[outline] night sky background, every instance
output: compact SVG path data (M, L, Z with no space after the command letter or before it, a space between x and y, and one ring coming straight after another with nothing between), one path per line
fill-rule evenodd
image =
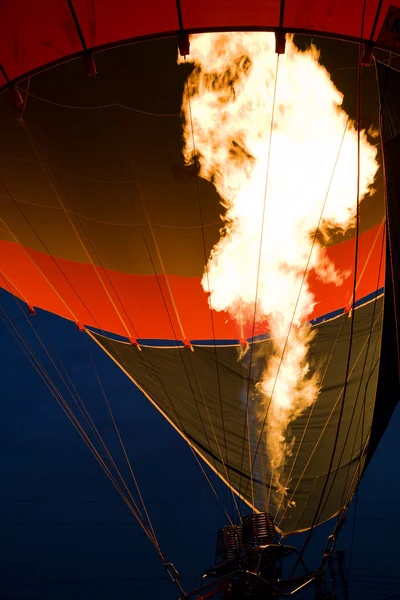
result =
M0 294L0 362L1 366L0 473L0 600L125 600L135 598L177 598L179 594L164 572L162 562L107 478L26 357L10 331L10 320L35 348L44 365L49 363L30 326L30 322L51 352L58 354L120 467L126 468L90 358L91 353L105 389L138 480L163 551L180 571L185 589L194 588L202 571L213 564L216 530L225 524L225 518L214 500L209 488L187 445L106 355L70 322L42 311L30 318L25 307L3 290ZM349 584L349 598L399 598L398 542L400 535L400 519L398 511L400 438L398 434L400 415L397 411L361 484L358 498ZM313 537L307 555L311 566L318 566L325 539L334 527L332 521L319 529ZM346 570L349 564L355 501L336 547L346 551ZM298 535L289 541L300 546L304 538ZM220 483L211 475L222 499ZM337 582L337 598L345 597Z

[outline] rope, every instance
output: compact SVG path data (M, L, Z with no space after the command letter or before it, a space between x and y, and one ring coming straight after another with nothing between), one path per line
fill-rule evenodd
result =
M12 287L16 291L18 296L25 301L28 306L29 302L27 298L19 289L15 284L11 282L10 277L6 276L4 272L0 270L0 274L4 281L5 281L8 288L13 295L15 295L12 291Z
M311 258L321 223L326 204L340 155L349 120L349 117L346 122L344 131L342 136L329 183L320 214L317 226L313 238L311 247L305 268L303 274L302 279L289 327L282 353L275 378L270 400L264 420L261 435L263 433L272 399L278 379L280 371L290 334L293 324L301 294L306 278ZM270 493L273 485L269 486L268 505L269 503ZM273 479L274 469L272 469L271 476L271 484ZM258 445L257 447L257 453L258 451Z
M210 319L214 344L214 353L216 372L217 383L220 406L221 419L225 449L226 459L226 464L225 464L219 444L218 449L228 482L231 486L230 474L226 466L229 464L228 451L222 396L219 365L216 341L214 317L213 312L212 299L211 294L208 301L210 313ZM203 250L206 278L207 276L207 286L210 290L208 262L204 228L203 214L199 183L199 178L196 176L196 183L197 197L201 226ZM191 103L191 97L189 92L188 79L189 75L187 75L185 84L188 101L188 105L192 140L193 152L196 157L197 154L194 132L192 108ZM232 490L231 498L233 501L238 515L238 519L241 520L241 516L235 495ZM254 492L253 494L253 506L254 504ZM217 440L215 435L216 443Z
M66 213L68 212L62 202L60 202L61 206L61 207ZM54 193L56 194L56 192L53 185L52 184L50 180L49 179L49 184L50 184L52 188ZM42 165L43 168L43 165L41 161L37 161L40 162ZM91 259L90 254L88 257ZM76 292L72 285L71 286L74 290ZM47 178L48 178L47 172L46 174ZM50 252L49 255L51 256ZM28 131L27 134L28 136ZM59 201L61 200L60 198Z
M174 298L161 254L161 252L153 229L150 223L149 215L143 197L142 190L137 178L135 166L132 159L131 164L137 182L136 185L140 200L151 235L162 272L167 288L169 296L182 338L185 342L187 339ZM176 338L175 330L170 319L171 326ZM166 302L164 303L168 312L168 310ZM164 294L163 296L165 301Z
M269 411L282 364L294 319L309 266L312 254L320 227L325 208L340 155L347 128L350 119L348 118L343 132L330 179L327 190L314 234L310 250L303 274L301 283L292 315L279 363L272 390L270 399L263 422L256 449L253 461L253 468L259 450ZM269 487L267 506L269 505L274 469L272 469L271 476L271 483Z
M66 211L65 207L58 196L56 191L49 178L43 166L43 164L38 155L36 148L33 143L32 139L29 137L28 132L25 125L25 131L38 159L39 165L40 163L44 171L49 184L60 204L65 213ZM92 260L83 243L79 235L70 218L68 218L74 230L82 244L88 257L89 258L102 285L108 295L110 299L112 304L117 311L117 313L121 320L124 324L123 320L115 306L115 304L112 300L105 286L103 281L100 277L98 272L94 265ZM135 328L132 323L132 322L123 305L112 283L99 258L96 252L96 257L97 257L103 269L110 284L114 291L131 325L135 331L136 337L137 339L137 333ZM102 331L102 329L94 318L92 314L84 303L85 307L100 330ZM36 234L36 232L31 225L25 216L23 215L25 219L31 227ZM152 365L153 370L156 374L160 382L160 380L152 363ZM75 289L72 285L68 279L68 281L76 293L77 293ZM46 249L49 253L50 257L51 255L48 250L44 244L43 244ZM89 242L90 242L89 236L85 233L88 238ZM209 478L207 476L207 481L210 482ZM166 391L163 385L164 392ZM171 404L170 400L169 398L169 403ZM124 363L120 356L119 357ZM63 271L61 272L65 275ZM166 311L168 312L168 307ZM149 356L146 354L147 358ZM92 245L93 250L95 251L93 247ZM212 491L215 493L215 490ZM168 398L170 397L167 395ZM211 454L211 447L210 452ZM61 186L61 181L60 184ZM65 194L65 189L64 192ZM83 226L82 227L84 230ZM197 456L196 459L197 461ZM57 264L58 267L58 263ZM129 330L128 331L129 334Z
M142 235L153 271L156 278L157 283L175 341L178 342L178 340L168 307L155 265L143 228L139 218L138 210L129 184L127 184L131 203L136 217L140 226ZM215 470L218 472L211 448L211 446L199 408L198 404L189 376L183 357L179 349L182 363L191 392L198 414L209 449L211 458L213 456ZM185 338L185 336L170 289L167 277L156 240L154 233L151 229L153 239L163 271L173 305L175 309L178 322L180 324L182 336ZM125 178L127 181L127 175L117 145L113 136L111 138ZM145 213L148 225L150 223L140 187L141 186L137 185L142 206ZM185 432L183 425L174 408L173 410L183 432ZM193 370L194 371L191 361L191 357L189 354L189 360ZM170 407L172 403L168 396ZM133 161L131 161L132 168L134 169ZM138 181L136 175L134 180ZM212 491L216 494L214 487ZM207 476L207 481L210 481ZM163 388L166 392L164 385Z
M201 387L200 382L194 369L192 361L190 361L194 377L200 393L203 402L206 409L207 415L217 448L229 486L232 486L228 469L227 468L227 463L225 463L223 458L221 449L216 433L214 426L212 422L209 410ZM231 495L234 501L239 520L240 519L240 515L235 495L233 491L232 487L230 487Z
M68 311L76 324L78 320L76 316L72 310L65 301L60 295L49 280L23 245L18 238L10 228L7 224L5 220L0 216L0 220L3 225L21 248L25 254L33 264L40 274ZM25 220L31 227L33 229L25 215L14 201L13 197L8 191L3 182L0 181L1 185L6 189L7 193L9 193L9 198L13 201L15 205L22 215ZM58 263L54 260L55 263L58 267ZM43 246L47 249L43 243Z
M53 350L58 360L68 379L75 394L84 409L83 413L74 395L44 344L40 336L27 316L18 303L17 303L24 317L27 321L54 368L74 402L77 406L79 411L100 445L106 453L111 463L119 477L138 514L142 517L140 510L116 464L110 452L92 419L88 411L59 356L52 345ZM146 515L147 511L143 501L141 495L138 485L128 458L127 458L130 468L131 474L135 483L138 494L142 502ZM96 374L98 378L102 392L105 393L100 381L99 376L96 369ZM150 520L147 516L151 529L152 527ZM156 537L153 530L154 540L156 541ZM37 361L40 365L40 360L36 358ZM92 362L93 360L90 354Z
M21 121L21 124L24 130L32 148L42 168L44 174L53 193L63 210L70 224L72 229L77 237L87 258L92 266L98 280L101 286L104 290L110 302L129 338L133 337L114 301L98 270L95 265L91 255L88 250L72 219L65 207L48 174L40 159L38 151L32 136L29 132L25 122ZM97 259L99 258L89 238L84 230L86 236ZM56 176L57 180L61 186L65 195L72 206L63 186L57 175ZM110 282L108 275L103 266L103 271Z
M90 309L85 303L76 289L46 245L25 214L18 205L14 198L6 187L3 182L0 181L1 184L8 193L8 197L12 200L14 204L45 250L59 271L92 319L98 329L105 335L105 333ZM74 321L78 324L79 322L76 316L45 275L20 241L1 216L0 219L9 232L15 240L21 247L21 248L54 292L70 313ZM135 330L136 337L138 337L136 332Z
M32 229L39 239L55 263L59 268L61 272L65 277L75 293L76 293L79 298L80 298L79 294L76 291L69 280L61 269L58 264L52 256L47 248L40 238L35 230L27 218L22 211L20 211L22 215L28 224ZM122 477L118 471L118 470L113 460L100 435L96 428L95 427L97 436L102 444L104 448L104 450L108 453L109 457L112 462L114 467L119 474L123 482L125 487L128 489ZM95 323L98 325L99 329L101 329L96 320L93 316L90 311L82 301L82 302L89 313L92 317ZM3 220L4 223L7 228L14 237L18 243L20 243L19 241ZM66 306L67 306L65 302L60 295L56 292L55 288L53 288L54 290ZM30 259L31 258L24 248L21 243L21 246L28 255ZM73 316L77 322L77 319L74 314L70 311ZM9 192L9 196L14 202L14 200L10 193ZM37 266L33 259L31 259L33 263L34 262L35 266ZM29 320L28 321L31 327L33 327ZM44 274L42 273L46 280L47 281L48 281ZM92 424L95 428L93 421L92 420ZM3 183L3 187L8 191L5 187ZM64 383L68 390L68 386ZM52 185L53 192L54 191L55 191L53 187ZM60 377L62 377L60 373L59 372ZM16 207L20 210L18 206ZM42 343L43 347L45 346ZM82 399L81 402L83 404ZM88 415L89 417L90 419L90 415ZM72 393L71 396L73 397ZM128 491L130 494L129 489ZM49 283L51 286L50 282ZM89 426L92 428L90 425ZM133 498L132 499L134 502Z
M35 353L30 347L29 343L24 338L24 337L12 323L5 313L4 308L0 307L6 318L7 322L1 314L0 317L42 379L52 395L55 399L80 436L91 451L96 459L99 463L129 509L153 544L155 545L148 531L137 513L121 489L104 461L72 411L70 407L45 368L40 362ZM159 548L155 546L157 552L161 555Z
M292 463L292 465L285 484L286 489L291 479L291 477L294 469L311 420L314 410L316 404L314 403L311 408L307 421L306 425L303 431L296 454ZM324 380L332 361L344 324L345 320L342 319L336 335L335 341L328 359L321 380L320 389L322 389ZM282 495L281 499L276 512L274 520L277 522L279 511L284 499L284 495ZM297 485L297 488L300 483L301 479L305 472L304 470ZM313 455L315 451L315 447L314 446L312 453ZM291 499L293 498L294 492L293 493ZM284 513L285 515L286 508Z
M124 185L127 183L140 183L154 187L169 188L178 188L183 189L195 187L196 184L192 183L159 183L149 180L140 179L139 181L131 179L127 181L116 179L96 179L76 174L43 161L32 159L18 157L1 154L0 158L11 161L42 165L53 170L68 176L73 179L92 183L107 184ZM19 200L22 202L30 203L29 201ZM44 204L37 204L41 207L46 205ZM51 205L47 205L52 208L58 208ZM147 163L144 160L142 162ZM165 148L164 152L167 151Z
M37 371L52 394L83 440L92 452L97 460L132 513L145 533L152 543L163 562L167 573L172 581L177 585L182 594L184 594L183 589L179 581L179 574L173 564L167 561L161 550L157 540L139 489L137 488L151 528L151 532L146 528L143 522L137 506L128 489L128 492L133 501L133 505L131 505L104 461L72 411L54 382L24 338L12 323L9 318L5 315L13 329L7 323L4 318L0 314L0 317ZM17 299L14 297L16 302L26 318L27 318L24 312L18 303ZM45 349L54 366L58 370L47 350ZM123 483L125 483L117 468L116 469ZM4 309L0 307L4 314ZM41 343L40 337L37 337ZM14 329L15 333L11 330Z
M356 289L356 291L366 270L374 249L379 236L385 224L385 218L381 223L377 233L374 239L374 241L371 247L370 247L368 255L360 274L357 280ZM353 300L353 297L351 295L350 299L349 304L351 304ZM379 287L379 278L378 280L378 284L376 289L380 288Z
M50 180L44 167L44 163L39 159L38 161L41 165L45 173L49 183L60 204L72 226L88 257L92 264L93 264L91 257L77 231L68 215L65 207L63 204ZM123 320L111 298L102 280L99 276L97 269L94 267L97 275L99 278L102 285L109 297L117 313L125 327L126 328L125 324ZM37 150L33 142L33 141L29 135L27 128L24 126L27 135L29 139L37 157L39 158L38 155ZM208 437L206 431L205 433L208 440ZM210 448L210 452L212 455L211 448ZM178 319L179 321L179 315L177 315ZM168 281L166 277L167 285ZM201 420L200 412L199 416ZM166 311L168 312L168 307ZM182 328L183 335L184 333ZM208 442L210 447L209 440ZM159 258L161 259L161 255ZM129 335L129 329L128 332ZM65 194L65 189L64 192ZM172 300L173 302L173 297Z
M353 548L355 532L355 526L358 502L358 486L363 473L361 470L361 463L368 449L370 437L370 431L364 446L364 451L360 451L360 455L357 467L353 476L353 482L355 478L354 488L350 492L347 502L344 504L342 512L339 516L337 524L333 535L335 535L336 529L340 529L345 518L348 508L353 497L356 493L356 505L353 519L352 528L350 559L348 573L348 577L350 576L352 552ZM378 365L380 358L378 358L373 367L372 364L369 374L364 395L362 418L362 431L363 433L364 426L365 408L367 389L373 373ZM379 283L383 251L384 236L383 235L378 276L378 281ZM342 497L342 503L343 505L345 491L347 484L347 480L349 473L348 469L345 486ZM378 341L377 339L372 357L374 358L378 345ZM354 453L354 448L357 435L356 435L353 446L353 451ZM360 442L362 445L363 436L362 432ZM375 313L376 301L374 307L374 315ZM358 423L357 432L358 433L359 424ZM360 386L359 385L358 394L360 390Z
M106 221L85 215L66 209L67 211L80 219L82 219L96 223L101 224L118 227L129 228L134 228L147 226L149 224L153 227L175 230L200 229L202 226L194 225L187 225L189 226L156 223L152 222L148 223L122 223L110 221ZM56 210L63 210L61 207L46 205L25 200L14 197L14 200L19 203L26 204L30 206L36 206L40 208L44 208ZM214 227L221 224L217 222L210 222L212 223L205 224L204 227ZM9 199L9 196L0 193L0 197L4 197Z
M298 486L304 475L317 449L319 444L322 439L326 429L338 405L340 400L344 393L344 383L341 390L339 393L337 398L325 423L323 428L313 449L309 457L300 477L298 482L295 487L289 501L289 505L297 490ZM363 345L355 361L351 370L350 369L349 378L352 374L357 365L360 358L364 351L365 346L368 340L366 340ZM281 518L280 523L284 517L289 506L287 506ZM377 318L376 323L380 317L382 313L383 309L382 308Z
M342 502L343 508L338 518L334 531L330 537L335 541L330 551L332 552L336 544L337 536L341 529L345 520L350 504L357 493L356 500L358 504L358 487L363 474L361 470L361 465L368 450L370 439L371 425L363 447L360 450L360 455L349 486L349 492L347 502L344 501L344 497L347 485L348 471L342 497ZM358 434L358 430L361 421L364 428L365 407L367 388L374 372L380 361L380 356L371 367L364 394L363 412L358 424L353 447L353 454L356 439ZM352 545L353 547L354 538L355 518L354 516L352 535ZM377 339L372 357L374 358L378 345L378 341ZM321 569L323 566L326 558L324 554L320 567ZM360 442L362 445L363 435L362 433ZM349 567L349 574L350 572L350 562ZM355 510L357 512L357 506Z
M359 398L364 377L368 356L372 334L374 328L376 323L375 316L378 298L375 298L370 327L367 339L367 345L361 373L360 379L354 404L349 424L338 462L340 466L344 454L349 437ZM384 235L382 241L380 259L379 263L376 288L378 289L381 271L384 243ZM338 471L336 471L334 475L323 507L321 513L323 512L332 489L335 482ZM363 401L363 409L359 419L362 420L362 430L363 430L365 414L366 394L366 389L365 391ZM350 464L349 464L343 492L341 505L343 505L344 496L347 485L348 478L350 470ZM351 456L353 456L356 441L358 433L358 428L361 421L360 420L354 438ZM361 456L363 441L363 433L362 433L360 442L361 446L360 451ZM371 375L369 375L367 382L368 384Z
M355 503L352 523L351 536L350 548L349 553L349 557L347 575L347 580L350 580L352 562L353 552L355 537L356 523L358 508L358 501L359 497L358 490L357 488L355 495Z
M388 202L386 201L385 205L386 213L387 235L388 248L387 255L390 262L390 269L392 277L391 278L393 298L394 317L396 328L396 336L397 358L399 372L400 374L400 340L399 331L400 321L398 311L398 295L396 292L396 284L395 280L396 276L396 271L394 263L394 258L392 238L390 234L390 223L391 221L389 211ZM380 130L383 131L383 107L386 97L387 88L389 83L387 80L384 91L380 98L380 110L379 114ZM385 164L383 164L383 170L385 175ZM398 102L398 103L400 107L400 102Z
M361 109L361 88L362 50L360 45L359 47L357 88L357 187L356 210L356 225L355 229L356 239L354 263L353 293L349 341L347 357L342 398L334 442L327 473L315 514L311 527L288 578L289 581L300 562L308 545L317 522L319 513L328 484L329 478L332 468L338 442L341 424L343 415L349 376L351 371L350 364L352 350L355 315L355 305L357 274L359 243L359 222L360 188L360 150L361 144L360 131ZM363 32L365 16L366 0L364 0L361 27L361 33Z
M98 323L89 309L83 301L74 287L50 252L25 215L20 209L17 205L16 205L18 209L21 213L24 218L46 250L53 261L61 272L88 312L92 318L98 328L105 336L105 334L101 327ZM57 196L56 192L49 179L46 171L46 176L53 191ZM153 363L152 366L153 370L157 378L161 383L160 379L155 369ZM170 404L172 404L166 391L164 386L162 386ZM117 351L117 354L122 363L125 364L122 358ZM218 497L218 495L212 485L211 486L214 494ZM9 196L13 201L15 205L15 201L11 194L9 192ZM54 290L67 307L66 304L53 287ZM183 425L181 424L180 419L176 420L180 422L182 430L184 431ZM207 475L206 480L211 484L210 480ZM21 243L21 248L22 247L26 253L26 251ZM28 255L32 262L34 262L32 258ZM75 319L77 321L75 315L71 312ZM42 166L42 163L39 159L38 161ZM21 242L15 238L19 244ZM43 275L47 281L48 281L44 274ZM198 459L196 455L195 457L198 462ZM136 337L138 337L135 329ZM202 471L204 474L204 470L202 467ZM65 207L62 207L65 211ZM13 235L11 231L9 232ZM193 453L195 454L192 448ZM37 266L35 262L35 266ZM51 285L49 281L49 285ZM146 355L148 357L147 352Z
M261 263L265 215L269 174L270 158L272 142L272 137L275 111L276 97L280 55L277 53L277 58L275 74L270 130L268 146L268 150L264 194L263 207L261 221L260 240L255 295L253 313L252 333L251 338L254 338L258 298L259 279ZM242 439L241 463L240 472L242 472L244 459L246 429L248 425L249 417L248 410L250 391L251 374L254 343L251 343L249 357L249 373L246 382L246 394L245 417ZM250 467L250 479L253 480L253 471L256 454ZM239 488L240 490L242 477L240 474ZM245 492L243 496L246 497L248 487L248 483Z
M106 393L92 355L89 349L88 350L90 360L102 393L108 410L115 430L132 478L137 492L143 507L144 511L146 517L154 539L157 544L158 544L157 538L148 512L135 475L121 435L113 413Z
M139 515L142 517L140 510L114 460L110 452L84 403L64 365L50 340L46 337L46 338L71 385L74 392L74 395L53 360L33 326L30 320L27 318L29 325L30 325L43 348L50 359L58 375L74 401L88 426L108 457L109 460L119 477L126 491ZM78 398L82 408L78 404L77 400Z
M25 221L33 232L59 271L92 319L98 329L104 333L101 327L89 308L85 303L61 267L33 226L25 214L18 205L14 198L5 186L3 182L0 181L1 185L7 190L8 196L13 202ZM70 313L75 323L79 323L78 319L71 309L57 291L51 283L24 246L7 224L1 216L0 219L1 221L23 251L28 257L38 271Z

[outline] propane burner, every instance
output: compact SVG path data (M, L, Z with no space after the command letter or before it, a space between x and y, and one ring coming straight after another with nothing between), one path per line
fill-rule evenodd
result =
M272 600L282 595L293 595L312 582L321 579L323 572L319 571L311 573L299 555L298 559L303 568L304 573L293 577L286 581L282 576L282 564L284 559L294 554L299 554L295 547L283 545L280 541L280 533L275 524L272 515L266 512L246 514L242 519L242 525L228 525L218 530L215 557L215 566L203 574L200 587L184 597L185 599L194 597L198 600L204 600L215 597L233 600L242 600L249 598L256 600Z
M254 548L262 545L278 543L279 538L278 533L274 523L274 520L271 514L264 512L254 513L243 516L243 544L249 548Z
M218 531L217 536L216 552L215 565L223 561L229 561L238 558L240 550L242 546L242 536L243 528L239 525L232 525L224 527Z

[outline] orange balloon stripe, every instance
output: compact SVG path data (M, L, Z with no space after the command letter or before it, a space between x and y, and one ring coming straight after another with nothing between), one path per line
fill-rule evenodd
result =
M163 274L158 276L167 306L166 308L155 275L136 275L107 270L107 274L116 290L118 298L109 285L102 268L97 267L97 276L92 265L59 258L53 259L48 255L22 246L16 243L0 240L0 271L12 282L22 299L28 298L33 305L71 320L71 314L66 307L70 308L82 324L126 336L126 332L99 279L103 280L115 303L126 311L135 328L138 338L175 339L170 320L177 332L179 328ZM190 340L204 340L213 339L207 296L201 286L200 278L189 278L168 274L168 282L185 332ZM384 259L381 255L384 226L379 225L362 234L359 239L359 258L357 300L384 286ZM314 273L310 273L309 281L317 303L309 319L314 319L349 305L352 293L352 275L350 274L341 286L321 282ZM238 339L251 336L252 324L244 325L242 335L239 325L225 313L214 312L215 339ZM328 254L338 271L353 271L355 240L352 239L328 248ZM255 336L265 332L267 323L257 323ZM382 264L378 286L377 281L380 262ZM7 289L4 281L1 277L0 286Z

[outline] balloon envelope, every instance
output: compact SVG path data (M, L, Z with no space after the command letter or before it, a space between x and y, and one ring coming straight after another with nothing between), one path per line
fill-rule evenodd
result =
M262 368L259 356L268 357L271 343L262 322L241 327L224 312L211 311L201 281L207 259L220 236L222 205L213 185L197 177L196 166L185 166L182 155L181 98L188 70L176 65L176 38L166 38L105 50L95 55L99 78L88 78L80 58L42 72L19 85L25 103L19 116L7 91L0 96L0 120L3 134L0 144L1 207L0 220L1 285L32 306L41 307L94 330L91 335L140 388L184 438L249 506L262 511L269 497L269 487L263 475L268 459L252 404L246 401L257 394L255 387ZM322 493L326 492L316 520L321 523L342 509L366 465L365 451L374 416L379 365L385 271L383 185L378 180L376 196L366 199L361 208L353 339L349 380L346 385L356 244L354 235L336 236L326 250L336 269L351 274L340 287L309 278L317 302L310 318L316 333L310 353L313 363L326 370L317 403L292 423L291 434L295 441L284 471L289 504L276 507L280 525L286 533L311 528ZM76 2L76 12L88 47L98 47L128 38L178 30L179 22L175 3L152 3L150 12L136 13L134 4L116 3L111 17L108 3L97 1L95 14ZM8 36L3 39L6 49L4 70L9 80L81 50L71 15L48 5L46 35L60 34L56 39L44 42L43 23L27 38L14 4L7 5L21 52L21 60L11 54ZM201 12L190 3L181 2L182 16L186 28L278 27L279 3L260 9L256 3L224 3L219 13L203 2ZM286 1L284 26L359 38L360 10L347 11L345 20L339 3L311 5ZM388 10L384 2L375 25L378 3L370 2L366 13L364 38L377 37ZM357 48L333 45L326 59L334 63L335 48L340 48L336 63L357 65ZM254 345L254 365L237 358L242 340ZM350 92L346 97L355 117L355 71L352 79L343 82ZM124 29L131 15L135 13L135 28ZM366 81L366 89L374 89L374 73ZM376 93L365 101L377 107ZM29 53L21 51L29 41ZM336 454L329 471L333 448Z

